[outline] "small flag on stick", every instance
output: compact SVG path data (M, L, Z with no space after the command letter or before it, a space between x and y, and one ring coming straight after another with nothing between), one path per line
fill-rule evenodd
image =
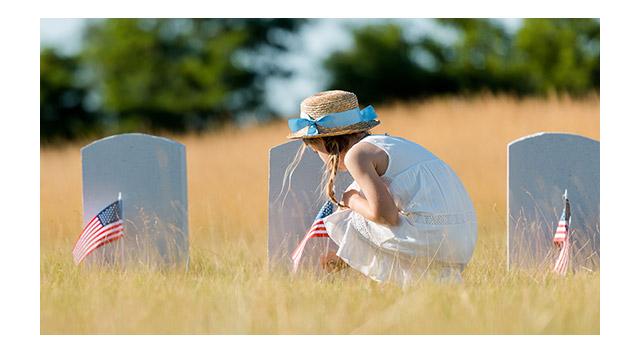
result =
M328 234L325 227L324 218L333 213L334 208L333 203L329 200L322 206L308 232L292 253L291 258L293 261L293 271L296 272L298 268L302 255L304 249L309 239L316 238L329 238Z
M563 211L553 238L554 245L560 249L558 257L554 264L553 272L560 275L566 275L568 268L570 257L570 251L571 245L569 237L569 231L571 219L570 206L567 194L567 190L566 189L563 196L564 205Z
M83 261L86 257L98 248L104 245L124 237L124 229L122 215L122 205L121 194L118 195L118 200L110 204L88 222L81 233L75 245L73 252L74 261L76 265Z

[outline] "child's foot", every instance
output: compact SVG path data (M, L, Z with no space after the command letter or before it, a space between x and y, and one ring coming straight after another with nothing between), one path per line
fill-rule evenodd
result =
M322 267L326 272L333 273L344 269L349 266L339 257L334 252L330 252L320 258L320 262Z

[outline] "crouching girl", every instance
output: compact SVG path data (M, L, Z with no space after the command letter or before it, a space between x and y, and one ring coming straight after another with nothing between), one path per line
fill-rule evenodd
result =
M402 138L385 135L370 135L369 130L380 123L371 105L361 111L355 94L343 91L326 91L307 98L301 103L301 118L289 119L290 139L301 139L305 145L317 153L325 164L325 177L324 190L327 197L339 207L337 211L325 218L326 231L339 248L322 259L328 267L348 266L379 282L393 281L403 285L435 273L439 276L461 280L461 273L473 253L477 236L476 216L470 198L458 177L448 165L422 146ZM340 170L347 170L354 181L338 200L334 187L335 177Z

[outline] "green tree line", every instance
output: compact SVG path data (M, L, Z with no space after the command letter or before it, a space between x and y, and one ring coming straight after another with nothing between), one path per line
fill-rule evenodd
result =
M174 131L201 130L234 121L249 113L261 118L273 118L274 112L265 99L266 81L271 78L287 78L293 74L278 58L290 51L305 20L297 19L112 19L92 22L86 28L80 54L64 55L52 48L42 48L40 58L41 142L47 142L126 131ZM355 91L363 103L376 103L445 94L465 94L481 91L504 92L519 95L544 95L554 91L580 95L599 89L599 21L591 19L525 19L516 32L510 32L498 21L486 19L439 19L439 26L456 34L453 43L446 43L430 34L409 40L402 26L392 22L352 28L353 47L329 54L323 61L327 76L326 87Z
M599 89L599 22L591 19L526 19L518 30L512 34L494 20L482 19L440 19L439 23L457 33L457 40L451 45L444 44L429 36L412 41L406 40L402 28L394 24L358 28L353 31L354 46L345 51L332 54L325 62L331 76L329 87L342 88L356 92L364 102L378 102L393 99L402 99L452 93L471 93L479 91L504 92L520 95L543 95L553 92L559 92L580 95Z

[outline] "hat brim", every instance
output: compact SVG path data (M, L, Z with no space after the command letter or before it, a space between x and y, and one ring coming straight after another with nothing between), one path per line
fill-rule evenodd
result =
M357 133L366 131L380 124L380 121L378 119L359 123L352 126L334 129L318 126L319 133L312 135L308 135L301 130L301 131L291 134L286 137L289 139L309 139L342 135Z

